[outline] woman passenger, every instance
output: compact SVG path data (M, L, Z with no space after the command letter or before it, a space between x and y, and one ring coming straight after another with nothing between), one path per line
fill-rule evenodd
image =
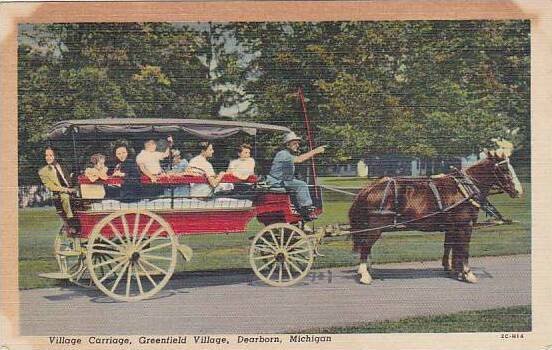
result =
M116 163L115 167L111 176L123 178L123 182L119 191L119 199L123 202L130 202L139 200L142 194L142 186L140 180L140 172L134 159L129 158L129 148L124 144L120 144L115 147L114 151Z
M255 167L255 162L251 155L251 145L245 143L240 145L238 149L238 158L230 161L227 172L231 174L235 177L243 181L247 180L250 176L254 175Z

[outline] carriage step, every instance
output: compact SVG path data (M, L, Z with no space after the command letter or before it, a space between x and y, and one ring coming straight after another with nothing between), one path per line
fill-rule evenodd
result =
M73 250L66 250L58 252L59 255L67 257L75 256L79 256L83 253L82 252Z
M61 280L68 280L70 277L70 275L66 273L60 272L51 272L49 273L40 273L38 276L42 278L52 279Z

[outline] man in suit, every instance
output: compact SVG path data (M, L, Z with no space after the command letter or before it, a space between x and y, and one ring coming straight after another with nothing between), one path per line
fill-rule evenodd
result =
M75 189L71 188L69 181L69 178L60 165L56 160L54 151L51 147L47 147L44 154L47 165L40 169L38 173L42 182L49 190L53 192L54 198L60 201L63 211L68 222L75 228L77 225L72 210L70 200L70 194L75 192Z

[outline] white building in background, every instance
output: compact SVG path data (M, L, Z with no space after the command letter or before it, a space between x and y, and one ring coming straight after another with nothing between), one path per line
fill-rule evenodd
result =
M367 177L368 175L368 168L365 162L362 159L358 161L357 166L357 177Z

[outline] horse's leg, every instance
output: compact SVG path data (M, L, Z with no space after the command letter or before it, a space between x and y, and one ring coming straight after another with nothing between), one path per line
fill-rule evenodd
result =
M469 265L469 249L471 238L473 228L473 224L471 224L464 230L463 251L463 275L463 280L469 283L477 283L478 279L472 271Z
M453 248L453 241L455 232L449 229L445 231L444 247L444 251L442 259L442 265L444 269L446 272L450 272L452 269L452 261L451 257Z
M469 253L469 244L471 239L472 227L471 222L470 225L463 226L458 232L458 240L453 250L453 257L454 261L453 264L459 280L461 280L470 283L477 283L478 280L471 270L468 263ZM455 254L456 250L458 252Z
M360 283L365 284L369 284L372 282L372 278L368 270L368 262L367 264L369 253L369 248L367 244L363 244L360 249L360 262L359 266L358 271L357 271L360 276Z
M372 277L369 270L369 257L371 252L371 248L380 237L381 235L381 231L373 231L370 233L360 249L360 260L361 262L359 266L358 272L361 276L359 281L363 284L370 284L372 281Z

